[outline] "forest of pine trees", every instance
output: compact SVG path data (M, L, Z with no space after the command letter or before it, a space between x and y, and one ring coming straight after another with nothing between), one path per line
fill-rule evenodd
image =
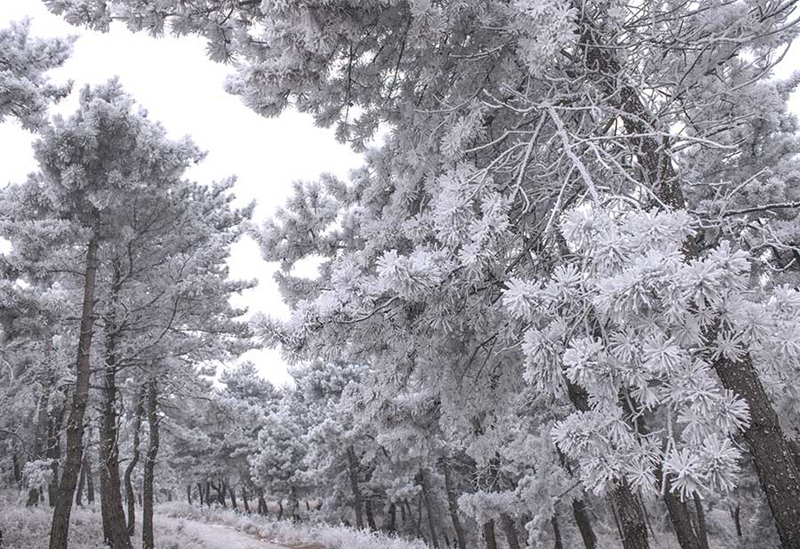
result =
M111 549L161 548L155 523L164 504L230 511L295 524L324 523L395 536L432 549L658 549L800 549L800 124L787 105L800 81L800 70L781 80L774 69L793 62L789 48L800 30L798 0L43 0L50 11L76 26L108 33L114 23L135 32L203 37L209 58L235 69L225 86L257 115L275 117L291 109L308 114L364 158L346 180L329 175L294 183L289 200L263 222L235 203L236 178L197 183L187 173L206 156L190 138L174 139L115 79L77 89L52 83L47 74L68 61L74 40L33 37L27 21L0 30L0 124L15 123L34 133L35 172L0 189L0 489L20 507L48 508L49 549L68 549L76 509L98 505L103 540ZM291 313L288 319L250 313L230 303L258 282L230 278L230 248L244 235L256 240L264 260L279 265L274 281ZM278 387L262 376L269 365L239 359L248 349L280 348L293 382ZM57 117L49 108L72 93L80 98L75 112ZM318 264L315 278L298 275L298 265Z

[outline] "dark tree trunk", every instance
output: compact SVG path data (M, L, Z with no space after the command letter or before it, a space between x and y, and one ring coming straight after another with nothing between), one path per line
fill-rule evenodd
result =
M187 484L186 489L187 489L186 493L187 497L187 502L191 507L192 503L192 486L191 484Z
M510 549L521 549L514 521L508 514L504 513L501 516L501 524L508 544Z
M466 549L466 535L458 514L457 495L453 483L451 469L448 461L445 458L442 462L442 467L444 475L445 486L450 516L456 536L457 547L461 549Z
M486 549L498 549L495 532L494 520L490 520L483 524L483 531L486 544Z
M149 445L144 464L144 474L142 536L142 549L154 549L153 515L154 493L154 472L159 446L159 422L157 409L158 388L156 378L152 377L148 382L147 399L147 411L149 430Z
M67 549L69 526L74 494L82 461L83 449L84 420L88 399L91 370L91 346L94 333L94 323L95 285L98 266L99 228L98 215L95 211L95 224L88 244L85 268L83 300L76 366L76 378L71 407L67 425L67 442L66 457L56 499L50 534L49 549Z
M697 516L697 528L696 532L701 548L702 549L709 549L709 545L705 520L705 516L702 501L697 493L694 493L693 496L695 508Z
M105 355L102 416L100 431L100 466L101 508L104 536L104 541L113 549L132 549L123 508L119 469L118 426L116 405L117 399L117 390L116 381L117 363L116 346L119 333L114 310L117 304L119 292L121 288L121 273L117 262L114 262L114 272L109 299L111 311L104 316L105 341Z
M679 544L682 549L702 549L692 523L688 507L685 502L682 502L671 490L668 484L664 497L665 503L668 509L669 518L675 532Z
M422 495L425 505L430 535L430 541L434 549L439 549L438 537L435 526L435 519L432 508L432 504L426 477L423 471L421 469L416 477L421 487Z
M744 359L738 362L731 361L721 357L712 363L725 388L730 390L748 403L750 414L750 424L743 434L753 458L762 490L765 492L770 509L774 518L783 549L800 549L800 475L795 463L793 454L779 424L777 415L766 393L748 354Z
M259 514L266 516L268 515L268 506L264 498L263 490L259 488L258 496Z
M366 498L365 503L365 509L368 527L373 531L377 531L378 529L374 518L372 506L372 501L370 498Z
M590 518L585 506L585 501L582 499L576 499L572 501L573 515L575 519L585 547L585 549L597 549L597 538L592 527Z
M94 480L92 471L90 455L87 453L84 463L83 467L85 468L86 482L86 488L87 502L90 504L94 503L95 499Z
M127 510L127 532L129 536L133 536L135 531L135 498L132 480L133 473L140 459L140 435L142 420L144 414L145 386L143 383L137 391L133 425L132 456L126 467L124 475L124 481Z
M358 475L358 461L353 447L351 445L347 450L348 465L351 488L353 495L353 505L356 521L356 526L359 530L364 528L362 512L362 498L359 486Z
M284 511L283 504L281 499L279 499L278 502L279 511L278 518L279 521L282 520L283 515Z
M395 503L391 503L388 510L387 517L387 523L385 527L386 531L391 534L395 533L396 531L397 508Z
M202 483L197 483L198 490L200 502L201 509L203 505L205 500L204 492L203 488Z
M242 488L242 497L243 505L244 509L247 514L251 514L251 510L250 510L247 491L245 486L243 483Z
M12 456L13 471L15 482L17 485L18 489L22 489L22 479L23 481L22 474L18 455L15 451Z
M557 516L555 513L551 518L551 523L553 527L554 533L554 549L563 549L563 544Z
M51 387L53 382L50 370L51 342L49 333L46 333L43 344L46 364L45 369L40 378L42 387L42 392L39 399L34 432L34 438L33 459L38 460L44 458L45 445L47 436L48 414ZM28 498L26 504L27 507L38 505L41 496L40 487L29 488Z
M86 473L85 462L81 469L75 495L75 502L76 506L83 507L82 498L86 480Z
M228 490L231 501L232 509L237 510L238 508L235 494L235 490L233 486L228 485Z
M735 526L737 537L740 538L742 537L742 529L741 525L740 514L741 507L738 503L735 508L730 509L731 517Z
M48 437L47 442L46 457L52 460L52 479L48 486L48 498L49 506L55 508L59 484L59 464L61 460L61 432L64 416L66 411L64 406L58 406L48 418ZM65 398L67 397L66 390L62 391Z

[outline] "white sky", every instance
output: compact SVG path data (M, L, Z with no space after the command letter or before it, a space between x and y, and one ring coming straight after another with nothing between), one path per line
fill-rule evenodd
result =
M288 198L293 180L313 180L325 171L343 177L362 162L359 156L335 141L332 131L315 128L310 117L294 112L287 113L277 119L263 119L223 90L223 80L229 68L208 60L205 55L205 40L195 37L153 39L144 33L132 34L121 25L104 34L78 29L49 13L39 0L0 0L0 27L27 16L32 18L32 34L42 36L80 35L73 54L63 68L51 73L54 81L74 80L73 94L54 108L55 112L67 115L77 108L77 91L87 84L99 84L118 74L125 89L176 138L188 135L208 153L204 162L190 172L190 178L207 183L232 175L239 177L234 191L243 204L256 199L255 220L260 223ZM248 236L234 247L230 263L232 278L257 278L261 284L235 301L236 305L280 317L288 317L288 309L282 302L272 277L276 265L263 262L256 244ZM28 173L37 170L30 145L35 138L12 121L0 125L0 185L23 181ZM277 350L250 352L245 358L255 361L264 376L280 385L290 379ZM316 270L310 266L306 271L312 276Z

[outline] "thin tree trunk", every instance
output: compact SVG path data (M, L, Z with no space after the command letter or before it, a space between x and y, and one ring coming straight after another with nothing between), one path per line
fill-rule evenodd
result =
M76 378L71 407L67 425L67 446L66 457L56 499L50 534L49 549L67 549L68 533L74 493L82 461L83 449L84 420L88 399L91 370L91 348L94 331L94 321L95 285L98 266L99 228L98 213L94 212L95 218L91 236L87 248L84 282L84 290L76 366Z
M514 521L506 512L500 515L501 520L501 524L508 544L510 549L521 549Z
M697 493L694 493L693 496L695 508L697 515L697 537L700 543L701 549L709 549L709 545L705 520L705 516L702 501Z
M424 473L421 469L416 477L421 487L422 495L425 504L431 543L435 549L439 549L438 537L435 526L435 518L432 511L432 505L427 481Z
M573 515L575 519L585 547L585 549L597 549L597 538L592 527L590 519L585 506L585 501L582 499L574 499L572 502Z
M86 472L85 463L81 467L78 484L76 489L75 498L75 502L76 506L83 507L82 498L86 480Z
M232 507L235 510L239 509L238 508L235 493L235 488L229 485L228 486L228 490L231 501Z
M145 385L141 384L136 394L136 400L133 425L132 456L126 467L124 475L124 481L127 510L127 532L129 536L133 536L135 532L135 498L132 480L133 473L140 459L140 435L142 420L144 413L145 389Z
M734 522L736 533L738 538L742 538L742 530L740 516L741 507L738 503L735 508L731 510L731 516Z
M43 341L45 360L45 369L42 373L40 379L42 390L38 404L34 433L34 438L33 459L39 460L44 457L44 450L47 436L48 414L52 377L50 370L51 340L49 333L47 331ZM26 503L26 507L38 505L40 498L40 486L29 488L28 498Z
M688 507L685 502L681 501L671 490L668 484L664 496L664 500L668 510L668 515L681 548L684 549L702 549L692 523Z
M59 464L61 460L61 432L65 411L65 407L61 405L48 416L48 437L47 442L46 457L52 461L51 470L52 470L51 481L48 485L48 497L49 507L55 508L59 483ZM66 397L66 390L61 392Z
M353 493L353 505L356 521L356 525L359 530L364 528L362 512L362 498L359 486L358 477L358 461L354 449L351 445L347 450L347 454L349 470L349 475L352 493Z
M368 527L373 531L378 531L374 517L372 506L372 500L369 498L365 498L365 509Z
M202 510L202 508L204 503L204 492L202 484L198 482L197 484L200 502L200 506Z
M187 501L188 505L192 506L192 485L188 483L186 487L187 489L186 493L187 497Z
M498 549L496 538L495 529L495 525L493 520L490 520L483 524L483 530L484 536L486 543L486 549Z
M118 367L116 349L119 330L117 325L115 309L121 287L121 274L118 262L114 261L112 282L109 299L110 310L104 317L105 342L104 389L103 411L100 430L100 466L101 508L104 536L104 541L113 549L132 549L123 508L119 468L118 427L116 403L117 399L116 372Z
M251 514L251 511L249 505L248 498L248 494L245 486L243 483L242 488L242 497L243 505L244 509L247 514Z
M94 503L95 499L94 480L92 471L90 454L87 454L84 463L86 478L86 488L87 502L90 504Z
M147 399L147 411L149 430L149 445L144 464L144 474L142 536L142 549L154 549L153 516L154 492L154 472L159 446L159 421L157 411L157 404L158 390L156 378L152 376L148 382Z
M560 530L556 514L554 513L551 519L551 523L553 527L554 533L554 549L563 549L563 544Z
M396 532L397 508L395 503L391 503L388 510L387 516L387 520L388 524L386 524L385 528L388 533L392 534Z
M466 537L465 532L458 514L458 507L456 494L452 479L452 474L449 463L447 459L442 459L442 467L444 475L445 487L448 503L448 508L455 532L456 536L457 547L461 549L466 549Z

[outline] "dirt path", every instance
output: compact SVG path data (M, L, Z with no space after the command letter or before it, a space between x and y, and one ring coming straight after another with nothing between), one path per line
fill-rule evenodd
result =
M199 540L209 549L299 549L267 542L238 531L231 527L219 524L207 523L181 519L172 519L164 517L159 517L157 522L166 522L175 528L180 524L184 533L192 538Z

